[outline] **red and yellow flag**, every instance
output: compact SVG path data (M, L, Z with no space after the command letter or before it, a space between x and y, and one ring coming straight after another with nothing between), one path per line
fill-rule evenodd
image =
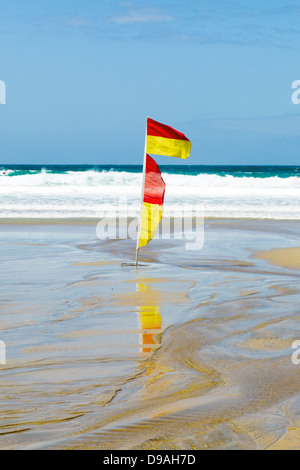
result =
M148 244L150 240L154 238L158 225L162 217L165 188L165 184L158 166L154 160L147 154L162 155L186 159L190 155L191 147L191 143L184 134L176 130L171 127L160 123L150 118L147 118L147 124L145 148L145 158L144 177L145 181L143 191L142 205L139 229L139 239L137 239L136 266L138 262L138 253L140 248Z
M158 225L162 217L165 188L165 184L158 166L154 160L147 153L146 158L145 180L144 187L144 195L142 203L142 212L140 230L140 236L138 248L147 245L152 238L154 238Z
M147 140L146 151L151 154L168 156L186 159L190 155L191 147L191 143L184 134L176 130L169 126L160 123L149 118L147 118Z

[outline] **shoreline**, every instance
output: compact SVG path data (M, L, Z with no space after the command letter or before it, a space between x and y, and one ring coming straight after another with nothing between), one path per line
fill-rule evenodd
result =
M207 217L201 218L187 217L183 219L193 222L199 220L203 221L201 227L198 224L196 228L205 231L213 229L218 230L241 231L243 233L248 230L252 232L258 231L260 233L272 231L283 236L282 241L267 249L257 249L249 247L252 254L248 260L251 265L252 259L259 259L268 262L270 266L276 266L293 270L300 269L300 246L285 246L286 237L293 234L297 235L299 231L297 229L300 225L300 220L295 219L291 220L273 219L233 218L211 218ZM94 218L64 218L38 219L32 218L0 219L0 227L5 228L4 235L8 229L18 230L18 227L30 228L31 226L35 228L34 233L38 232L40 227L51 227L53 233L61 228L64 228L64 232L68 233L68 227L85 227L88 234L90 229L96 228L100 219ZM153 243L174 242L175 226L172 222L176 221L176 217L167 218L166 216L165 220L171 222L163 227L159 226L157 237L143 251L151 253L154 247ZM120 217L117 221L121 230L128 224L136 219L133 217ZM107 240L103 239L102 242L115 242L123 240L122 237L118 238L107 237ZM164 238L164 231L170 230L170 238ZM25 232L28 238L31 232ZM113 218L107 221L116 221ZM95 236L97 239L97 233L95 229ZM195 233L191 227L192 233ZM91 261L90 263L99 263Z

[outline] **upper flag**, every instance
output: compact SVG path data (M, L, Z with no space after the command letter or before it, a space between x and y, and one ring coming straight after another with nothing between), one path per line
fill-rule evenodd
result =
M138 247L139 248L148 244L150 240L154 238L158 225L162 217L165 188L165 184L158 166L154 159L147 154L146 157L145 180L144 187L144 195L142 203L142 210L140 228L140 237Z
M176 130L169 126L160 123L147 117L147 135L146 152L152 154L157 155L161 155L180 158L187 159L190 154L191 148L191 143L184 134Z

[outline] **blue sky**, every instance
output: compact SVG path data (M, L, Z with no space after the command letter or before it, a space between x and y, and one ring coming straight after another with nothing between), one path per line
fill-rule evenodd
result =
M0 79L6 83L6 105L0 105L0 163L79 164L142 163L146 120L147 116L174 127L187 135L192 143L192 153L186 164L300 164L300 106L292 103L292 81L300 79L299 57L300 35L300 2L292 0L266 2L243 0L154 0L150 1L84 0L11 0L1 5L0 28ZM182 163L166 157L161 163Z

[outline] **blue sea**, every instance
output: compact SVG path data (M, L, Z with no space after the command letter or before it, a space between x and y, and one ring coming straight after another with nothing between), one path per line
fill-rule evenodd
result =
M125 216L136 217L140 207L142 172L142 165L0 165L0 218L37 218L41 219L58 218L96 218L118 211L120 217ZM300 218L300 166L215 166L193 165L161 165L160 167L166 186L164 210L174 215L183 208L202 208L206 217L276 219L290 220Z

